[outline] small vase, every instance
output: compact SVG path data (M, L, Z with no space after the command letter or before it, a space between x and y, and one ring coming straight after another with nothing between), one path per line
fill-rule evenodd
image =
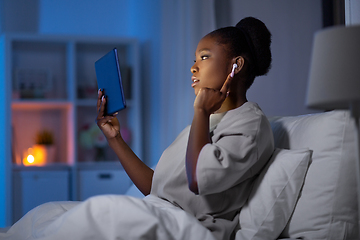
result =
M41 165L50 164L55 162L56 153L56 149L54 145L37 144L33 146L33 147L35 155L35 161L36 161L35 165Z
M45 145L46 153L47 153L46 158L46 162L47 164L51 163L55 163L56 161L56 149L55 145Z

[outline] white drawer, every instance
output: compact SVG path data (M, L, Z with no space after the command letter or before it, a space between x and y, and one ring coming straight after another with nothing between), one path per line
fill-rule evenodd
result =
M69 170L53 170L49 171L43 170L35 171L15 171L13 176L14 182L14 190L13 194L14 198L13 215L15 221L17 220L30 210L37 206L47 202L56 201L69 201Z
M109 194L124 194L128 189L132 183L124 170L79 170L79 196L80 200L84 200L92 196L98 195Z

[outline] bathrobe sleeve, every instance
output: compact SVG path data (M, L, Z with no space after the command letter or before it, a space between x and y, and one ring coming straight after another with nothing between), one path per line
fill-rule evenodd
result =
M233 116L225 115L223 120L219 123L213 134L211 143L205 145L199 154L196 172L197 176L199 195L207 195L221 192L231 188L236 185L241 183L259 173L261 169L267 162L273 151L274 145L271 129L267 120L261 110L247 108L248 111L237 112L238 115Z

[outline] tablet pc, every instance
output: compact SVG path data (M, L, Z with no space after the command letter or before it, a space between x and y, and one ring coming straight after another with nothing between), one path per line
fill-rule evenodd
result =
M116 47L112 50L95 62L95 66L98 88L102 90L106 98L105 115L111 115L117 112L126 108L126 104L121 78L118 56Z

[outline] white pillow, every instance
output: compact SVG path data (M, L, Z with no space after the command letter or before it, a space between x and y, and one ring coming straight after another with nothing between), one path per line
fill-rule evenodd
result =
M297 149L308 148L312 150L312 163L308 170L300 196L295 209L287 226L281 235L284 238L319 239L335 240L344 239L359 239L358 232L358 221L356 167L355 134L354 123L348 111L341 111L338 110L322 113L290 117L279 117L270 120L273 130L276 147L280 148Z
M311 155L311 151L307 149L296 150L276 149L273 154L269 162L262 171L256 180L253 188L250 194L249 199L242 209L239 216L240 229L236 234L236 239L240 240L257 239L261 240L266 239L276 239L284 229L295 207L310 161Z

